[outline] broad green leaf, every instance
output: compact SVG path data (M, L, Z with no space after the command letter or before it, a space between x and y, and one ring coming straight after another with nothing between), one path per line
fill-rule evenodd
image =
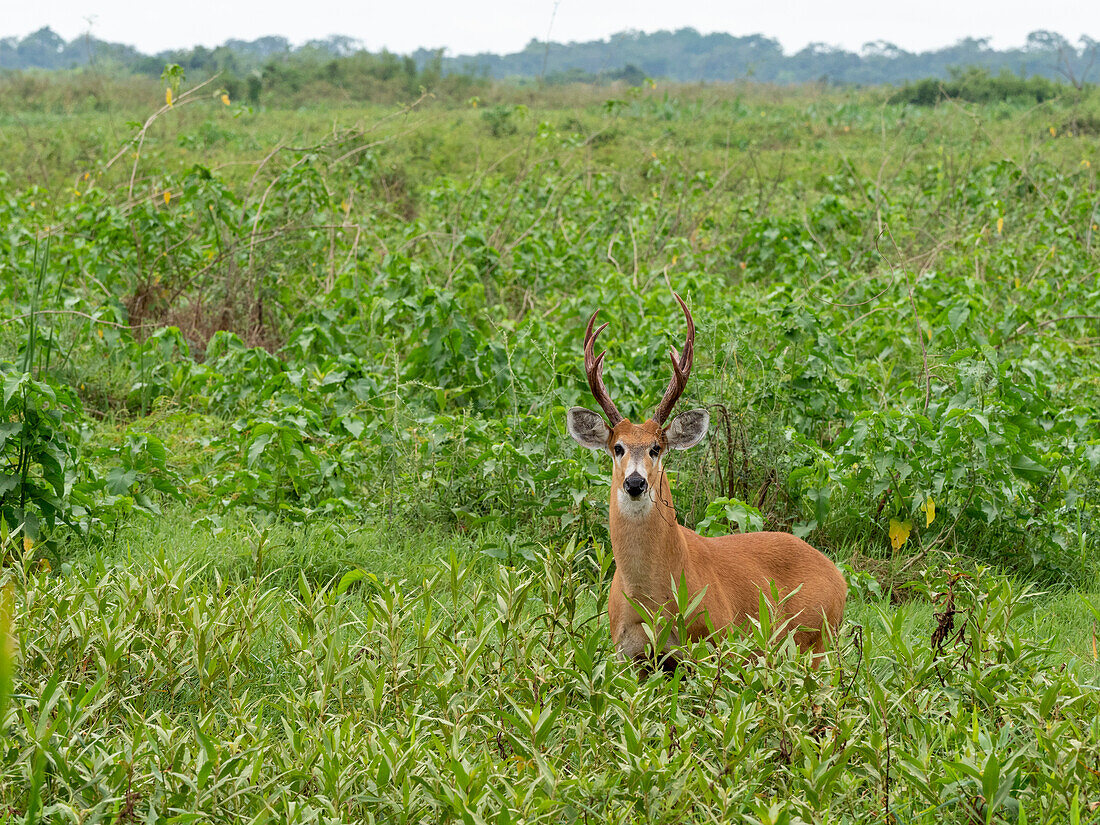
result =
M970 315L970 306L967 304L960 304L951 308L948 313L948 319L951 330L955 333L967 321Z
M247 460L249 468L254 466L262 454L265 448L272 439L275 431L269 430L255 437L249 447Z
M345 573L338 582L336 589L336 595L341 596L351 584L361 580L368 574L361 568L355 568Z
M1033 481L1041 480L1045 476L1049 474L1050 470L1027 455L1020 453L1014 457L1010 463L1011 469L1018 475L1026 479Z
M5 376L3 388L4 407L7 408L13 395L23 387L29 379L29 374L18 372L11 372Z

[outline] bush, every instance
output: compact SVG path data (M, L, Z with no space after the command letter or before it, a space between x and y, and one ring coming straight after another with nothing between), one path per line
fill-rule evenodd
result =
M905 103L921 106L934 106L943 100L952 99L975 103L987 103L1011 101L1041 103L1066 93L1069 87L1040 76L1022 77L1004 70L993 76L988 70L976 67L971 67L964 70L952 69L948 80L930 78L906 84L889 98L890 103Z

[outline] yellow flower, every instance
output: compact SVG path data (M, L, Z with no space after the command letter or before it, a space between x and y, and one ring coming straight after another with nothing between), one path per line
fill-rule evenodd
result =
M165 191L163 197L164 197L164 201L166 205L170 203L171 197L171 192L169 191Z
M907 521L903 522L891 518L889 526L889 533L892 546L895 551L899 550L907 541L911 532L912 524Z
M1003 217L998 217L997 222L997 234L1002 234L1004 223Z
M1057 133L1057 131L1055 127L1050 125L1049 129L1049 133L1051 137L1055 137Z
M227 93L223 93L220 97L221 102L228 107L230 104L230 99Z
M27 552L31 551L34 545L34 540L28 536L23 536L23 543L24 551Z
M171 88L166 88L166 105L170 107L173 105L173 97Z
M935 520L936 512L935 502L930 495L921 508L926 513L926 527L930 525Z
M1085 159L1081 161L1081 165L1086 169L1091 167L1091 162L1087 159Z

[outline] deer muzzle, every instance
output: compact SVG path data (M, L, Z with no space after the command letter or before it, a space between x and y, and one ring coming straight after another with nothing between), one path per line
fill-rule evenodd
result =
M637 499L645 493L648 486L646 478L639 473L635 472L625 478L623 484L624 491L633 499Z

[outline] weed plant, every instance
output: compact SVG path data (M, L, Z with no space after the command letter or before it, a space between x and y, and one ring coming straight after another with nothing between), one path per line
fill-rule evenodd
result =
M1096 667L1067 658L1063 642L1036 636L1030 617L1058 602L966 562L936 557L900 607L854 592L845 629L830 660L819 671L774 637L767 617L746 639L694 649L690 667L648 679L616 660L602 622L609 557L571 544L546 547L534 563L516 568L491 562L467 541L442 538L432 553L394 553L411 538L401 527L326 536L321 553L307 549L318 539L300 531L227 530L213 550L204 531L173 520L130 536L130 553L96 554L57 577L44 572L26 553L8 569L21 667L4 721L5 759L0 791L10 821L152 821L199 818L223 821L434 821L787 822L896 820L935 823L1092 821L1100 736ZM333 558L362 564L331 578L324 572Z
M0 141L0 291L0 531L4 556L0 648L0 803L9 821L714 821L1094 821L1100 763L1093 621L1100 531L1100 282L1097 247L1095 98L1087 91L1033 105L944 103L934 109L889 103L882 91L787 90L775 103L753 88L490 89L459 104L426 98L402 107L249 109L211 86L95 107L7 106ZM590 401L579 364L583 323L597 306L610 323L606 381L630 418L647 417L667 381L667 345L680 334L672 289L689 300L698 330L689 404L710 408L714 428L705 447L676 460L672 482L680 519L709 533L764 528L796 531L841 562L853 588L848 618L834 658L818 672L773 640L767 616L749 639L694 650L691 668L648 680L615 662L603 623L608 571L605 465L567 442L563 410Z
M506 557L575 531L597 536L602 516L599 458L576 455L562 439L562 409L587 399L577 366L577 331L597 305L615 322L608 381L645 416L662 384L672 287L689 297L701 331L692 402L711 407L716 423L710 447L678 469L682 516L693 525L719 497L756 511L764 527L795 530L827 548L858 539L875 553L960 549L1052 582L1083 581L1095 572L1100 454L1095 346L1100 298L1096 267L1093 136L1058 132L1088 101L1079 96L987 126L982 109L927 112L855 97L792 99L770 108L748 99L639 90L572 113L499 103L490 109L413 108L269 149L242 175L233 167L162 163L166 143L187 149L194 123L204 135L247 133L251 116L211 87L195 87L157 109L124 145L78 175L68 195L4 180L5 333L18 350L4 368L6 429L5 456L19 472L4 488L9 529L64 523L93 544L135 510L155 514L159 496L181 497L214 528L232 510L267 519L415 517L495 534L488 552ZM55 394L52 430L68 446L45 464L27 456L36 436L23 392L28 375Z

